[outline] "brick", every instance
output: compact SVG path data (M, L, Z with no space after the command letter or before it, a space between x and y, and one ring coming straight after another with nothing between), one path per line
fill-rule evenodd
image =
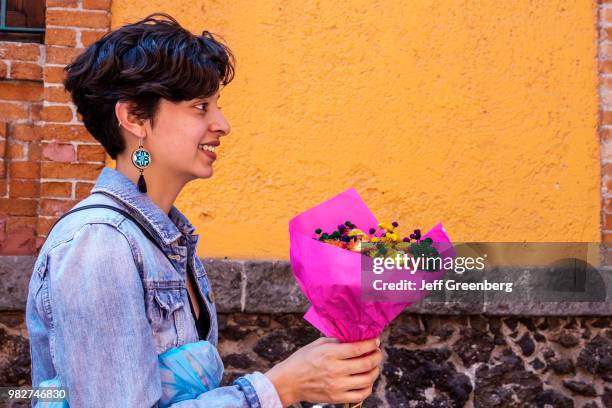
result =
M0 99L6 100L25 101L29 101L33 102L42 100L43 94L43 87L40 83L16 81L0 81Z
M9 140L9 142L6 148L6 152L5 157L8 159L14 159L18 160L22 159L26 159L25 154L25 150L23 145L19 143L17 143L11 140Z
M601 124L603 125L607 125L612 124L612 111L601 111ZM612 81L611 84L612 86Z
M77 27L90 28L106 28L110 26L110 18L109 13L94 11L88 11L56 10L52 9L47 11L46 16L46 24L51 25Z
M104 147L100 145L79 145L77 152L77 160L80 162L105 162L106 154Z
M72 120L73 114L72 109L67 106L61 106L53 105L51 106L43 106L41 113L41 120L49 122L68 122Z
M603 227L603 229L608 230L612 230L612 214L604 214Z
M49 64L68 64L74 60L84 49L79 49L70 47L54 46L47 46L47 57L46 62Z
M0 181L0 197L6 197L7 194L8 184L6 181Z
M38 81L42 80L42 67L37 63L15 61L11 65L11 78L19 80L29 80Z
M601 128L599 132L599 136L601 137L601 140L612 140L612 128Z
M0 58L10 60L33 61L39 61L41 52L41 45L29 43L9 42L0 42Z
M39 142L34 142L32 143L28 143L28 149L27 160L30 161L40 161L41 159L41 146Z
M4 61L0 61L0 79L4 79L8 78L8 63Z
M0 159L0 179L6 178L7 176L7 168L8 164L4 159ZM1 232L1 228L0 230Z
M71 197L72 193L72 182L57 182L43 181L41 184L40 197L58 197L67 198Z
M601 162L604 164L608 163L612 163L612 141L602 138L600 142L600 154Z
M47 8L56 7L64 7L68 8L73 7L77 7L78 5L78 1L76 0L46 0L46 6Z
M35 232L31 227L22 226L7 232L11 239L1 242L0 243L0 255L10 256L36 255L40 249L37 249L38 239Z
M13 178L34 179L38 179L40 176L40 163L24 162L9 162L9 173L12 179Z
M69 210L79 201L70 199L48 199L44 198L40 200L40 215L47 216L56 216L61 215Z
M87 131L83 125L53 124L44 124L41 129L41 137L45 140L70 141L80 141L93 142L95 140Z
M55 45L72 47L76 47L76 37L77 35L75 29L51 28L47 28L45 34L45 44L50 45Z
M35 255L35 245L36 241L35 232L35 227L31 226L31 221L25 224L22 220L26 219L35 220L36 216L25 217L12 216L6 220L6 234L9 238L0 242L0 254L5 255Z
M601 59L609 59L611 56L612 58L612 44L607 44L605 43L600 46L600 53L599 55Z
M63 66L45 66L44 71L43 78L46 83L51 83L62 84L66 76L66 72Z
M35 245L34 254L39 254L41 249L44 244L46 240L46 237L44 236L37 236L35 240Z
M602 60L604 61L600 61L600 71L603 73L612 73L612 60Z
M69 144L59 143L54 142L52 143L45 143L43 146L42 151L43 159L56 162L72 162L76 160L76 155L75 150L73 145Z
M11 137L18 140L27 141L35 141L40 139L41 131L41 127L39 126L28 124L12 124Z
M11 180L9 190L9 196L15 198L38 198L40 190L40 184L38 180Z
M49 232L55 223L59 218L59 216L57 217L38 217L37 231L37 235L40 235L47 236Z
M37 217L17 216L12 216L7 219L6 226L7 230L13 230L21 226L26 226L35 229L37 225Z
M610 178L612 181L612 163L607 163L609 164L604 164L601 169L601 177L604 182L603 184L605 184L605 182L606 178Z
M2 198L0 201L0 212L10 215L25 216L37 216L38 200L33 199L11 198Z
M65 103L71 102L71 97L70 93L66 91L64 87L44 87L44 100L51 102L67 102Z
M37 234L40 235L47 235L51 228L59 218L60 217L39 216L37 220Z
M602 21L612 22L612 9L607 9L607 8L605 9L601 9L601 17Z
M98 30L94 31L81 31L81 43L82 43L84 47L88 47L99 39L103 37L108 31L109 30Z
M41 121L41 112L43 107L43 103L32 103L30 107L30 120L34 122Z
M30 114L28 105L24 103L20 103L0 102L0 119L6 120L15 119L26 119L30 117Z
M96 180L105 164L68 163L41 162L41 177L45 178L64 179Z
M6 155L6 148L8 141L4 140L0 140L0 159L4 159L7 158Z
M83 8L87 9L106 10L110 11L111 4L111 0L83 0Z
M79 200L81 200L86 197L90 195L91 190L95 184L96 183L89 183L77 182L75 188L75 198Z
M6 137L8 133L7 128L8 130L8 123L3 121L0 121L0 137Z

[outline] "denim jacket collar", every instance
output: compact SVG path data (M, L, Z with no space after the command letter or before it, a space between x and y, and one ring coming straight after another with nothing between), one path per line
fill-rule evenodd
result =
M104 167L101 172L91 192L92 193L98 192L107 194L120 201L127 209L132 214L149 225L153 229L167 246L172 243L182 236L185 236L189 241L193 241L198 236L193 234L195 228L181 212L173 205L170 210L169 214L165 214L158 205L154 203L146 193L141 193L138 189L136 184L126 176L117 170L109 167Z

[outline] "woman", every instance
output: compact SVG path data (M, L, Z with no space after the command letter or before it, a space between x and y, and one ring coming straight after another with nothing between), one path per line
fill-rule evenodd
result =
M130 217L106 208L89 208L63 218L50 232L36 261L29 288L26 317L31 346L33 387L54 376L67 391L70 407L158 407L163 390L157 357L170 349L205 339L216 348L218 337L216 311L206 272L196 254L198 238L190 221L172 205L181 190L190 180L211 178L220 140L231 130L218 105L219 90L233 79L234 60L230 50L206 31L200 36L192 35L167 14L155 14L135 23L116 29L89 47L67 68L66 85L86 127L116 162L116 169L104 167L90 195L75 206L102 204L125 210ZM337 402L358 402L370 395L382 356L377 339L341 345L334 339L322 337L302 348L265 373L255 372L236 379L232 385L211 389L194 398L177 403L172 407L286 407L298 401ZM223 371L220 359L211 358L204 370Z

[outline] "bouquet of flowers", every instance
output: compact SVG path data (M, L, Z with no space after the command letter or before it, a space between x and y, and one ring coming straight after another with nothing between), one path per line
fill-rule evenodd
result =
M334 337L343 342L354 342L378 337L389 323L410 304L422 299L427 295L427 291L416 291L412 294L414 302L362 301L362 272L363 258L390 257L401 254L437 256L451 244L441 223L425 234L416 228L410 236L400 238L397 231L398 223L389 224L379 223L354 189L350 189L294 217L289 223L290 245L290 260L293 273L299 286L311 304L304 318L328 337ZM441 276L445 271L424 271L406 276L414 280L432 280Z
M399 224L396 220L392 224L378 223L378 229L374 227L370 228L367 235L350 221L346 221L338 226L333 233L324 232L320 227L315 230L315 239L341 248L350 250L374 258L390 258L398 265L402 255L408 255L414 257L440 258L440 254L433 244L433 240L430 236L421 240L421 229L415 229L413 233L400 240L400 236L396 230ZM427 263L422 270L437 271L433 263Z

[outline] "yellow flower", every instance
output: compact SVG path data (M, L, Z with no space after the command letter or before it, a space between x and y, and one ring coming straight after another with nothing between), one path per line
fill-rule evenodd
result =
M395 242L399 240L399 237L397 233L391 232L387 232L385 238L388 238L389 241L391 241Z
M383 223L379 223L378 227L383 229L388 232L389 232L393 231L393 227L389 224Z
M368 237L367 236L367 234L360 230L355 228L356 229L352 229L348 234L348 236L355 236L359 235Z

